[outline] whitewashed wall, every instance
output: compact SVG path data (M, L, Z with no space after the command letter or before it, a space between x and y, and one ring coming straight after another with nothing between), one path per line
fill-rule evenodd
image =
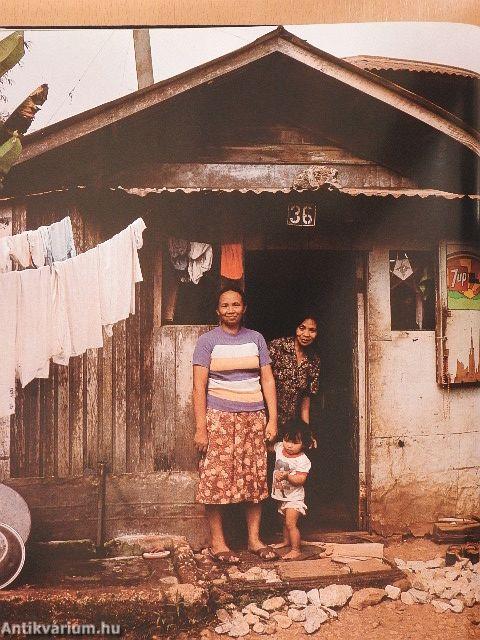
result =
M387 534L411 531L416 534L423 534L431 530L432 524L438 516L467 515L480 512L480 386L445 389L436 384L435 335L433 331L391 332L390 326L389 275L388 248L378 248L370 253L368 296L370 454L371 492L370 511L372 527L375 531Z

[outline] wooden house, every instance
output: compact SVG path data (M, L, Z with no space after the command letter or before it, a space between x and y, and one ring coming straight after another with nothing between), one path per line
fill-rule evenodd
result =
M472 72L431 64L381 58L340 59L317 49L280 28L241 49L182 74L27 135L23 156L10 174L0 200L1 233L17 233L70 215L79 252L107 239L141 214L147 224L140 256L144 279L138 286L138 313L116 327L103 348L72 359L68 367L52 365L50 378L18 389L15 416L0 422L0 478L24 496L32 512L35 539L96 538L101 513L105 538L127 533L162 532L185 534L198 547L207 535L202 507L193 503L198 461L194 450L191 393L191 358L196 338L215 322L215 297L220 285L218 253L222 242L243 242L245 255L244 283L249 304L247 324L269 338L293 333L295 312L303 305L317 306L321 319L322 386L312 415L319 442L309 489L311 511L306 524L310 531L365 529L381 533L426 532L439 515L468 515L479 508L480 323L479 210L479 76ZM184 283L174 292L168 248L168 237L212 243L214 263L198 284ZM406 265L414 272L404 280L394 273Z

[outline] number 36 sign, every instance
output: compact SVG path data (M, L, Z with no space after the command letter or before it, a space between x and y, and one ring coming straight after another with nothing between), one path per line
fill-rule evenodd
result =
M288 205L288 212L287 225L293 226L314 227L316 219L316 203L311 203L299 204L293 203Z

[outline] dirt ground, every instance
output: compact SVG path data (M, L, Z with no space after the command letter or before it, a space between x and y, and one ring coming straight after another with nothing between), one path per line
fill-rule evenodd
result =
M457 614L450 612L443 614L436 613L432 606L418 604L407 606L400 602L385 601L378 605L359 611L346 607L339 611L338 620L325 623L315 635L307 636L301 626L294 625L289 629L270 636L259 636L254 633L245 636L245 640L252 640L262 638L270 638L274 640L298 640L310 637L325 640L464 640L471 638L480 638L480 605L465 609L463 613ZM447 545L438 545L427 539L410 539L404 542L392 542L385 549L385 557L390 560L396 557L406 560L427 560L444 554ZM174 640L219 640L229 636L219 636L210 630L216 625L212 624L205 629L179 633Z

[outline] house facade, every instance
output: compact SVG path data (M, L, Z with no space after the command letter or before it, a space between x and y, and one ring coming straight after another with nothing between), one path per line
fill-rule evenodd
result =
M248 301L247 324L270 338L293 333L295 313L304 306L315 307L320 317L321 390L313 405L312 421L319 443L310 480L308 531L370 530L387 535L400 532L427 533L439 515L469 515L479 509L480 322L479 113L470 107L479 90L480 78L472 72L406 61L363 58L343 60L314 48L280 28L246 47L190 71L26 136L23 156L10 175L0 199L0 233L17 233L70 215L78 251L88 250L142 215L147 225L140 257L144 280L138 286L138 311L105 339L103 348L72 359L68 368L53 364L49 380L36 380L17 392L16 414L0 423L0 478L24 496L32 511L34 538L69 539L158 531L184 534L198 547L207 537L202 507L194 503L198 461L193 444L191 357L197 337L215 323L214 303L221 284L219 257L222 243L243 243L244 285ZM168 251L169 237L213 245L213 265L197 285L178 282Z

